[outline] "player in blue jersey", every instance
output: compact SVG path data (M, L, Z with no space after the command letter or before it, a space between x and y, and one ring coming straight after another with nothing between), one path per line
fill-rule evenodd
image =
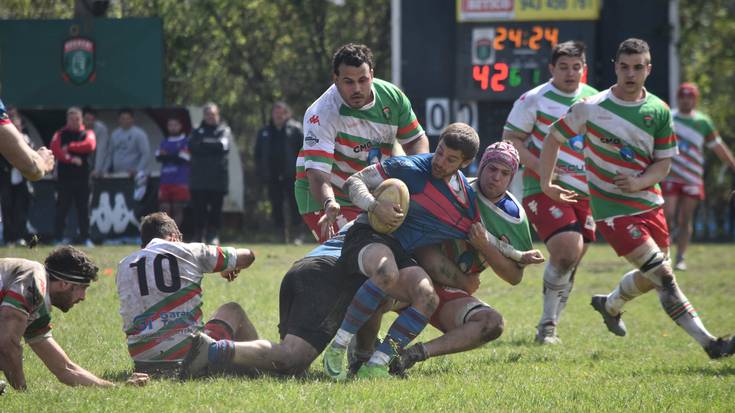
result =
M460 169L468 166L476 156L479 146L479 136L468 124L456 123L448 126L442 133L435 153L392 158L366 168L349 178L344 188L353 203L365 211L372 211L384 223L398 223L403 213L400 206L388 201L378 201L369 193L387 178L398 178L407 185L410 195L410 206L404 221L396 231L389 235L377 233L367 224L367 214L361 214L346 235L343 251L338 264L343 274L359 273L369 278L356 294L336 335L324 354L324 366L328 375L337 380L346 379L347 369L346 348L356 332L376 313L381 302L387 296L412 304L400 313L387 335L370 359L357 373L358 377L388 377L388 365L395 352L403 348L424 329L439 302L429 277L410 255L417 248L450 239L466 239L473 223L479 221L476 196ZM405 268L416 268L411 273L412 278L402 276L399 271Z
M282 280L279 298L280 318L278 327L281 341L277 343L261 339L237 342L226 340L215 341L203 333L194 334L193 344L182 365L182 377L196 377L215 371L270 372L280 374L299 374L304 373L326 346L334 335L355 293L365 280L360 274L344 274L335 270L337 260L341 253L344 237L351 224L347 224L337 235L313 250L303 258L295 262ZM409 268L404 271L407 277L414 269Z

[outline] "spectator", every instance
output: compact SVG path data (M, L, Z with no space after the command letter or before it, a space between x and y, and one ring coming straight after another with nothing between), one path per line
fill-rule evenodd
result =
M28 238L27 219L33 190L30 184L23 176L19 170L2 161L0 165L0 205L2 210L3 236L4 243L8 246L20 245L25 246ZM8 107L7 112L12 123L22 135L26 143L31 147L31 141L24 128L21 116L15 108Z
M161 169L158 199L160 208L174 219L178 227L182 227L183 215L186 204L190 199L189 185L190 163L191 158L188 147L188 138L183 132L181 121L175 117L167 120L167 136L161 143L155 155L157 160L162 163Z
M150 155L150 150L148 137L144 131L139 127L135 125L135 120L132 109L121 109L118 117L119 127L113 131L106 152L105 158L102 164L101 170L103 174L125 172L131 177L135 177L140 172L145 172Z
M67 120L66 125L55 133L51 142L51 150L58 161L57 194L55 225L55 234L57 242L67 245L71 241L63 237L66 217L73 201L76 206L80 240L88 247L94 247L89 237L89 217L90 173L89 160L90 154L94 152L96 145L94 131L85 129L82 119L82 110L77 107L70 107L67 111Z
M92 176L99 176L103 174L103 165L105 161L105 157L109 154L108 150L109 140L109 134L107 126L101 121L97 119L97 111L90 107L85 107L83 110L83 121L86 129L94 132L96 140L96 151L93 153L89 162L93 168Z
M284 204L288 203L288 215L290 225L298 225L301 221L294 193L295 164L298 153L303 142L303 135L300 123L291 119L291 110L285 102L277 102L273 104L270 122L258 132L255 149L256 166L259 175L267 185L268 193L272 210L272 219L278 229L285 229L284 212Z
M203 120L200 126L192 132L189 142L189 149L191 153L191 165L190 188L194 222L194 242L200 242L204 236L206 244L219 244L219 232L221 227L223 199L228 190L229 181L227 156L231 143L231 130L220 118L219 109L215 103L207 103L203 109Z

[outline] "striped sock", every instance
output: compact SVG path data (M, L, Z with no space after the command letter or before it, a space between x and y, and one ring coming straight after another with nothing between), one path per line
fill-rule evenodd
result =
M661 305L672 320L681 327L703 347L707 346L712 340L716 340L716 338L710 334L703 324L697 312L674 282L673 287L657 289Z
M401 312L399 316L391 326L386 337L376 351L387 355L389 360L395 355L397 351L404 348L424 329L428 322L428 318L426 317L413 307L409 307Z
M227 363L231 361L234 355L235 346L233 340L220 340L210 344L208 351L208 359L210 363L215 365Z
M637 268L625 274L617 286L607 297L606 308L610 314L615 315L619 314L625 304L626 303L636 297L640 296L642 293L638 288L635 282L636 274L642 274Z
M348 308L340 328L335 337L335 344L346 348L349 342L356 333L375 312L386 295L384 291L372 282L372 280L367 280L358 290Z

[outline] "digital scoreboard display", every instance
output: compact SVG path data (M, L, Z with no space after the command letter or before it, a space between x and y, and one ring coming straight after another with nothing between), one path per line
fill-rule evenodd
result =
M457 32L457 53L455 73L455 81L457 98L467 100L490 101L512 101L528 90L547 81L550 77L548 67L552 48L561 42L578 39L587 45L587 62L594 62L595 21L549 21L517 22L507 21L505 22L471 23L460 23Z

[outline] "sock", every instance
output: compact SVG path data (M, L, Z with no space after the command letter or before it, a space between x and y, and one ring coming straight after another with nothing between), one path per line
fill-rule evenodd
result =
M562 273L549 262L545 268L543 279L543 312L538 326L552 325L556 326L557 322L556 316L563 293L567 286L572 271Z
M620 313L626 302L631 300L636 297L640 296L642 293L635 284L635 280L636 274L640 274L640 270L636 269L625 274L616 287L607 297L606 308L611 315L616 315Z
M408 307L400 313L399 317L394 322L391 326L386 337L380 345L368 364L376 364L387 365L391 358L396 354L397 350L403 349L410 342L424 329L428 322L428 318L426 317L413 307ZM382 355L376 359L377 354L382 352Z
M712 341L717 339L709 333L703 324L696 311L683 294L675 281L670 285L657 289L657 290L662 307L674 322L681 327L703 347L707 346Z
M208 359L210 363L215 365L227 363L231 361L234 355L235 346L233 340L220 340L210 344L208 351Z
M569 279L565 287L561 292L561 295L559 303L557 307L555 318L557 325L559 324L560 316L566 305L573 287L574 282L577 269L576 266L571 272Z
M372 282L372 280L367 280L358 290L348 308L344 319L335 337L334 343L339 346L346 348L350 341L354 335L376 311L386 294L385 292Z

